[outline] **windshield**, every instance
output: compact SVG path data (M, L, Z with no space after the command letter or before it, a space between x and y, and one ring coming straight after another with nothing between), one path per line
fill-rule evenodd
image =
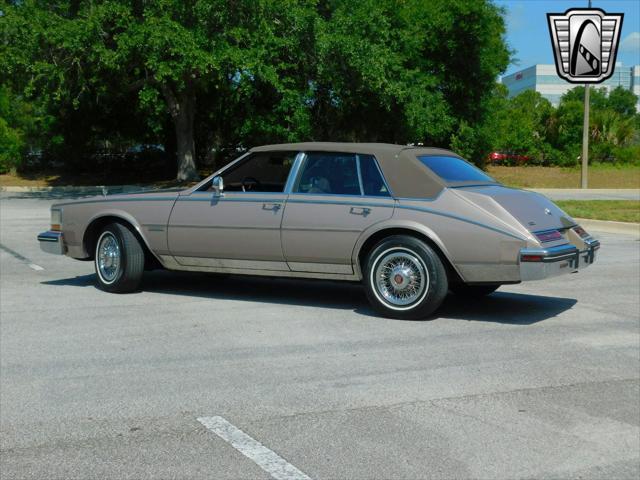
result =
M448 156L441 156L421 155L416 157L434 173L447 182L465 182L496 183L496 181L481 170L460 158Z

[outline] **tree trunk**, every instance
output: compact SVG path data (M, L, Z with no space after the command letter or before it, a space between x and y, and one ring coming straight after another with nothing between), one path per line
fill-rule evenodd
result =
M195 155L194 128L195 104L195 90L192 85L187 84L185 90L177 95L166 84L162 88L163 94L166 100L174 124L176 136L176 148L178 168L177 169L177 181L193 181L199 178L196 168Z
M186 99L180 105L180 113L174 121L175 123L177 147L177 156L178 162L177 181L186 181L197 180L199 177L196 169L195 156L194 129L194 109L195 99Z

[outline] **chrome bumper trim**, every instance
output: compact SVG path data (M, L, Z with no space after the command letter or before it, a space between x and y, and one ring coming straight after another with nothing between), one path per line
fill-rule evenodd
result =
M583 240L586 248L581 250L577 247L573 245L563 245L555 247L545 248L531 248L521 249L519 260L521 281L527 281L540 280L560 275L576 272L590 266L595 260L597 251L600 247L600 242L594 239ZM523 261L523 256L538 256L542 258L537 261Z
M47 231L39 234L37 238L40 244L41 250L48 253L60 255L64 255L66 252L66 246L65 248L62 232L52 231Z

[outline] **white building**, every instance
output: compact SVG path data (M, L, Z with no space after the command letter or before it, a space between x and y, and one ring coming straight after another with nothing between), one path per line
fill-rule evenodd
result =
M508 88L510 98L525 90L535 90L550 101L554 106L558 105L562 95L571 89L577 86L557 76L555 65L549 64L537 64L501 78L501 82ZM626 67L617 62L612 76L602 83L593 85L594 88L605 88L610 91L618 86L631 90L639 99L636 107L640 112L640 64L632 67Z
M632 67L632 79L631 77L632 84L631 88L632 92L636 95L637 99L636 109L640 112L640 65L635 65L637 66Z

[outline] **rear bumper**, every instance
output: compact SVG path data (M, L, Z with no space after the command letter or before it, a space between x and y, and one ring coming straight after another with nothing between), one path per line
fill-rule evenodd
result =
M548 248L529 248L520 250L520 256L519 260L521 281L526 281L539 280L570 273L586 268L594 262L598 251L600 247L600 242L594 239L584 240L585 246L582 250L573 245L564 245Z
M66 252L66 248L63 237L62 232L54 231L48 231L40 233L37 237L42 250L48 253L60 255L64 255Z

